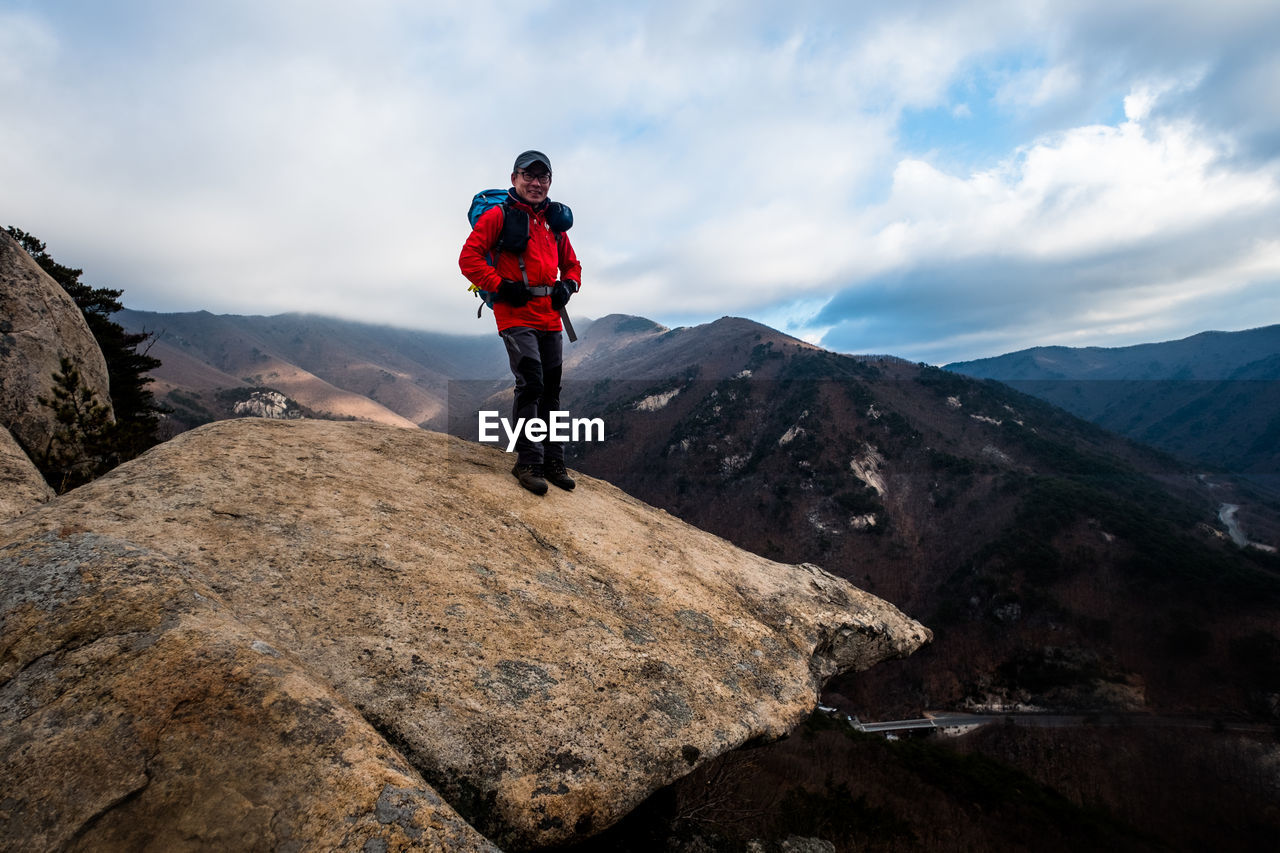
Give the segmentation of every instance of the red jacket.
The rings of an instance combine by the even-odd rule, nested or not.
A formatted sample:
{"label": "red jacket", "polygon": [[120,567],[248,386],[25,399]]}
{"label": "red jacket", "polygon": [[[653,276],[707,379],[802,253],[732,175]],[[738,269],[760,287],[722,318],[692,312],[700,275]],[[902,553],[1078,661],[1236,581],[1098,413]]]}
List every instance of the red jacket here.
{"label": "red jacket", "polygon": [[[545,204],[536,209],[515,198],[512,192],[508,202],[526,211],[530,218],[530,237],[524,255],[525,270],[530,286],[551,286],[558,280],[572,280],[581,285],[581,266],[565,232],[558,240],[544,219]],[[500,235],[504,214],[502,206],[498,205],[481,214],[463,247],[459,259],[460,270],[467,279],[483,290],[496,293],[503,278],[523,282],[518,255],[507,252],[497,252],[496,269],[484,259]],[[551,296],[533,296],[526,306],[516,308],[502,301],[494,302],[493,309],[499,332],[515,326],[524,326],[547,331],[562,331],[561,317],[551,306]]]}

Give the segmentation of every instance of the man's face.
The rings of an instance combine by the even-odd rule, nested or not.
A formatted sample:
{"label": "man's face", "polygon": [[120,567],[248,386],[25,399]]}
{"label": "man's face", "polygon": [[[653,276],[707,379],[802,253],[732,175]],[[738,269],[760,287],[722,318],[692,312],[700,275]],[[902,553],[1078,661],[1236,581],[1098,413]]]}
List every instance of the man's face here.
{"label": "man's face", "polygon": [[542,163],[533,163],[528,168],[519,170],[513,173],[511,177],[513,185],[520,196],[533,204],[538,204],[547,198],[551,181],[551,174]]}

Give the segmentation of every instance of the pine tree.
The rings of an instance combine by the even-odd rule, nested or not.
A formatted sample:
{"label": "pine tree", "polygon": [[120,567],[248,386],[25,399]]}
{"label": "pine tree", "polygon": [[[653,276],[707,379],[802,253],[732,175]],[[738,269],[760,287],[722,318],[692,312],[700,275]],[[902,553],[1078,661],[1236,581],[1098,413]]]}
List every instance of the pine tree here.
{"label": "pine tree", "polygon": [[110,386],[111,404],[116,420],[107,444],[108,458],[115,464],[135,457],[158,442],[159,417],[167,410],[157,404],[147,385],[153,381],[147,373],[160,365],[161,361],[138,349],[154,339],[151,333],[130,333],[109,318],[124,307],[119,300],[123,290],[106,288],[93,288],[80,281],[83,271],[62,265],[49,255],[43,242],[20,229],[10,226],[7,230],[31,256],[72,298],[80,309],[106,361]]}
{"label": "pine tree", "polygon": [[97,393],[83,383],[79,367],[71,358],[63,357],[60,361],[60,372],[53,374],[52,398],[38,397],[39,402],[53,410],[58,425],[45,448],[37,453],[34,461],[46,479],[59,494],[93,479],[114,465],[112,446],[115,429],[108,408],[97,400]]}

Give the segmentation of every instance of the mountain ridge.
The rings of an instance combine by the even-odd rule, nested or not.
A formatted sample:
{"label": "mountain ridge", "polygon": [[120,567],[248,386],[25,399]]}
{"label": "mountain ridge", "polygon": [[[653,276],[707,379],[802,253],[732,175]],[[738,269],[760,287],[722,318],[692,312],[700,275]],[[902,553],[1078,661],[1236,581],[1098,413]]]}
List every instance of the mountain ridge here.
{"label": "mountain ridge", "polygon": [[[129,331],[153,331],[157,336],[152,348],[163,363],[154,373],[157,399],[175,410],[183,428],[227,416],[226,405],[218,406],[219,391],[264,387],[282,392],[322,416],[374,421],[392,425],[440,427],[445,423],[450,381],[483,376],[497,378],[506,367],[502,349],[479,337],[430,333],[297,313],[270,316],[214,315],[207,312],[164,314],[127,310],[114,316]],[[199,370],[202,364],[214,372]]]}
{"label": "mountain ridge", "polygon": [[1210,470],[1249,476],[1253,481],[1280,493],[1280,324],[1236,332],[1204,332],[1181,340],[1110,349],[1051,347],[1034,348],[992,358],[949,364],[945,369],[975,377],[996,380],[1043,399],[1107,429],[1164,450]]}
{"label": "mountain ridge", "polygon": [[[944,365],[945,369],[976,377],[1002,380],[1061,379],[1236,379],[1240,371],[1280,353],[1280,323],[1232,332],[1209,330],[1175,340],[1114,347],[1038,346],[992,357],[954,362]],[[1261,378],[1280,379],[1278,373]]]}

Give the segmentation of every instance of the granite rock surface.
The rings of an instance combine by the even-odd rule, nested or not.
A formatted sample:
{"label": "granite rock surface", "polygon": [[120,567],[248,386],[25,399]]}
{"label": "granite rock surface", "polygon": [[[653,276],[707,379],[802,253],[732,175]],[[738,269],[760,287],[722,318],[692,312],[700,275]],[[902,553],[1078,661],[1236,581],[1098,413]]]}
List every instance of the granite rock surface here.
{"label": "granite rock surface", "polygon": [[0,422],[30,454],[46,448],[56,427],[52,410],[40,404],[39,397],[52,398],[53,374],[60,371],[62,357],[71,358],[79,367],[84,386],[95,391],[97,402],[111,409],[107,364],[80,310],[70,296],[21,247],[8,233],[0,230]]}
{"label": "granite rock surface", "polygon": [[5,428],[0,425],[0,521],[16,516],[37,505],[47,501],[53,496],[53,492],[30,459]]}
{"label": "granite rock surface", "polygon": [[368,424],[247,419],[214,423],[181,436],[0,528],[0,776],[14,781],[0,811],[0,846],[135,849],[142,838],[164,839],[166,849],[228,844],[238,849],[396,848],[525,849],[577,840],[611,825],[654,791],[743,742],[783,736],[811,712],[825,678],[910,653],[930,638],[928,630],[886,603],[813,566],[784,565],[750,554],[592,478],[580,476],[577,490],[535,497],[516,486],[507,453],[434,433]]}

